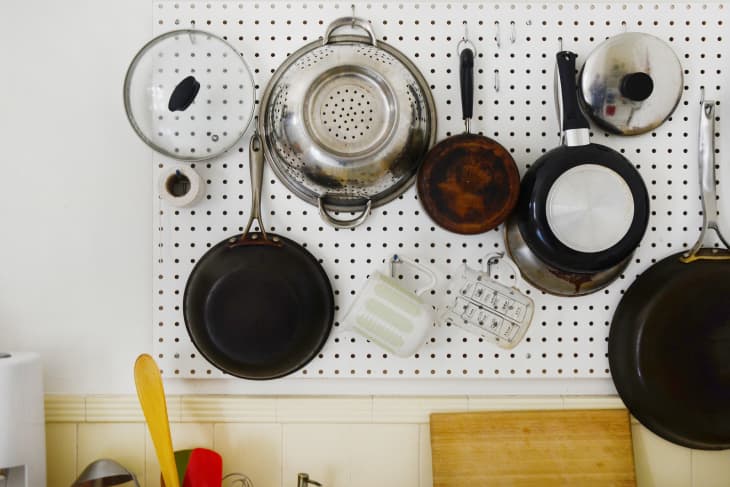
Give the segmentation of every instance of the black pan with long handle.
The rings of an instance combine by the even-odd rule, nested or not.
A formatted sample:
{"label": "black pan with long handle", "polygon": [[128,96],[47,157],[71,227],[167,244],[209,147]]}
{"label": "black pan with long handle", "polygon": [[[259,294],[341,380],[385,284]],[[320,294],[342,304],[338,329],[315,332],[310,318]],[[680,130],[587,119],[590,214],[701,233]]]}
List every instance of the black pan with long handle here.
{"label": "black pan with long handle", "polygon": [[621,273],[645,233],[649,215],[649,196],[641,176],[629,160],[611,148],[591,142],[589,124],[580,110],[575,79],[576,53],[561,51],[556,54],[558,101],[564,143],[542,155],[523,175],[517,206],[506,227],[506,243],[511,255],[527,280],[544,291],[559,295],[573,296],[594,292],[607,285]]}
{"label": "black pan with long handle", "polygon": [[714,149],[715,102],[702,100],[699,146],[700,181],[703,207],[703,226],[699,239],[690,251],[677,253],[658,262],[641,274],[625,293],[614,315],[610,330],[608,348],[610,369],[616,389],[632,414],[649,429],[668,440],[687,447],[701,449],[730,449],[730,253],[727,249],[702,248],[707,229],[713,229],[727,248],[728,244],[720,232],[716,199]]}
{"label": "black pan with long handle", "polygon": [[[250,218],[243,233],[222,241],[212,248],[197,262],[188,279],[184,297],[184,316],[188,332],[195,346],[206,359],[222,371],[238,377],[250,379],[273,379],[287,375],[301,368],[316,356],[328,338],[334,318],[334,299],[330,281],[318,260],[302,246],[284,237],[266,232],[261,218],[260,203],[264,163],[260,137],[257,132],[252,137],[249,150],[252,185],[252,205]],[[250,231],[254,220],[259,222],[260,232]]]}

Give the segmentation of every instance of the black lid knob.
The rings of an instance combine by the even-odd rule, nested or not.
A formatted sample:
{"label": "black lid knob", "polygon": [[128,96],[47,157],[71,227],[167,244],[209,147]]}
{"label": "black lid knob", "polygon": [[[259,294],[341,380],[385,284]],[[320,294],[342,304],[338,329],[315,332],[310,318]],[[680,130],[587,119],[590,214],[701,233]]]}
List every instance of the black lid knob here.
{"label": "black lid knob", "polygon": [[168,104],[168,109],[171,111],[183,111],[189,107],[193,102],[199,91],[200,87],[200,83],[192,76],[188,76],[181,81],[175,88],[170,96]]}
{"label": "black lid knob", "polygon": [[641,72],[635,72],[624,76],[621,81],[620,90],[622,95],[627,98],[634,101],[644,101],[653,93],[654,85],[652,78],[648,74]]}

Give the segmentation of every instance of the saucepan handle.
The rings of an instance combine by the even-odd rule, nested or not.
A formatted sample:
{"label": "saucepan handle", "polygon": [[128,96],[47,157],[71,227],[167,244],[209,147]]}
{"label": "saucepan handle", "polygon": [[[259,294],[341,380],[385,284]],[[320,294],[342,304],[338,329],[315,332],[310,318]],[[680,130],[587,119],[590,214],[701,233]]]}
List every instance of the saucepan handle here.
{"label": "saucepan handle", "polygon": [[364,207],[359,215],[349,220],[341,220],[334,217],[328,212],[324,199],[324,196],[320,196],[318,200],[318,206],[320,215],[324,221],[335,228],[344,229],[348,229],[356,227],[363,223],[370,213],[372,204],[372,200],[368,199]]}
{"label": "saucepan handle", "polygon": [[371,46],[377,47],[377,43],[375,35],[370,23],[367,20],[355,17],[343,17],[335,20],[328,26],[323,41],[323,45],[326,45],[330,43],[330,39],[334,31],[340,28],[349,26],[353,28],[357,27],[366,31],[370,39]]}
{"label": "saucepan handle", "polygon": [[467,47],[460,52],[460,89],[462,109],[462,117],[465,122],[466,128],[466,132],[470,133],[470,121],[473,116],[473,109],[474,79],[473,75],[474,63],[474,52],[471,48]]}
{"label": "saucepan handle", "polygon": [[712,249],[708,251],[702,248],[708,228],[715,231],[725,246],[730,247],[721,232],[719,224],[717,201],[715,165],[715,127],[716,105],[715,101],[704,100],[704,95],[701,101],[698,148],[698,154],[700,177],[700,185],[703,215],[703,224],[700,236],[690,251],[683,256],[682,261],[687,262],[698,260],[730,260],[730,254]]}
{"label": "saucepan handle", "polygon": [[575,72],[577,54],[569,51],[561,51],[556,54],[557,94],[556,99],[559,105],[561,128],[565,145],[570,146],[588,145],[589,141],[589,123],[580,110],[578,99]]}

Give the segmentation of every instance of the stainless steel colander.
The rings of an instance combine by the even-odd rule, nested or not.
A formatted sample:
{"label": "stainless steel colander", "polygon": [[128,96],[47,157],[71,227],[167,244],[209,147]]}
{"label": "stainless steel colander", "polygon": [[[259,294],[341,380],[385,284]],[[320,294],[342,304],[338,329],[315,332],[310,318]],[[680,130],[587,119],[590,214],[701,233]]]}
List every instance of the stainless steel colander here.
{"label": "stainless steel colander", "polygon": [[[401,194],[411,185],[422,158],[436,139],[436,117],[434,101],[428,85],[416,66],[401,52],[383,42],[377,41],[369,22],[358,18],[346,17],[335,20],[328,28],[323,40],[310,43],[288,57],[274,74],[263,95],[261,103],[260,130],[264,137],[264,153],[274,171],[285,186],[302,199],[318,207],[324,220],[335,227],[350,228],[363,223],[372,207],[384,204]],[[369,36],[347,35],[332,36],[334,31],[347,25],[365,30]],[[357,216],[349,220],[336,219],[330,211],[357,212]]]}

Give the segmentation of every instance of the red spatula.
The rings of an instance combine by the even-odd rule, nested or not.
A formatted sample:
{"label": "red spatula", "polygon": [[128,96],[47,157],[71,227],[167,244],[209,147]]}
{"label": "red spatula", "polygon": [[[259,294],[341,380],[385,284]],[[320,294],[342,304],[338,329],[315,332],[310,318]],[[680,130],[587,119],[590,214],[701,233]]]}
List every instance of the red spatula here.
{"label": "red spatula", "polygon": [[220,455],[216,452],[205,448],[197,448],[192,450],[189,462],[186,470],[182,487],[221,487],[223,474],[222,459]]}

